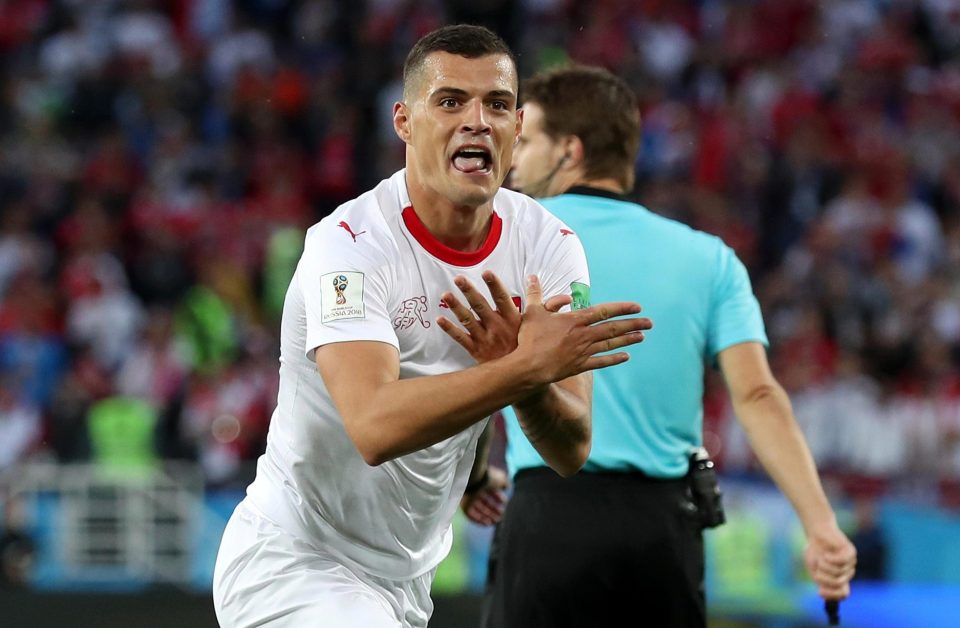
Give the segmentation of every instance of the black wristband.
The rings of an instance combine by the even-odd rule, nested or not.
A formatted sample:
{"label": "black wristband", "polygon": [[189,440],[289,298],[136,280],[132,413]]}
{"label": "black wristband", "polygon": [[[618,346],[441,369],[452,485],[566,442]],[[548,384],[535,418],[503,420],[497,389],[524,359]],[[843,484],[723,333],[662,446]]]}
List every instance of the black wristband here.
{"label": "black wristband", "polygon": [[489,466],[484,472],[482,476],[476,480],[468,484],[464,490],[464,494],[470,494],[474,493],[486,485],[489,479]]}

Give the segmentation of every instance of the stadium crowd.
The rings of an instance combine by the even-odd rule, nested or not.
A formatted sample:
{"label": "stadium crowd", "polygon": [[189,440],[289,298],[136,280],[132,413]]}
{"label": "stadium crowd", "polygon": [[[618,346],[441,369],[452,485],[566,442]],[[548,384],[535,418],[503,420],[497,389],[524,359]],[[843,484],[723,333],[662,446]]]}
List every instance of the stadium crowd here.
{"label": "stadium crowd", "polygon": [[[628,80],[641,100],[644,137],[635,198],[651,209],[723,237],[749,267],[767,322],[774,370],[789,392],[820,469],[856,490],[909,490],[941,504],[960,508],[960,6],[944,0],[424,0],[235,0],[0,0],[0,471],[33,456],[72,462],[118,455],[108,432],[130,421],[144,426],[143,457],[198,459],[211,486],[249,482],[276,398],[279,313],[305,228],[402,165],[403,152],[390,123],[391,104],[400,97],[400,66],[415,39],[444,22],[468,21],[493,27],[518,52],[521,75],[567,60],[605,66]],[[755,469],[718,380],[708,381],[707,444],[728,473]]]}

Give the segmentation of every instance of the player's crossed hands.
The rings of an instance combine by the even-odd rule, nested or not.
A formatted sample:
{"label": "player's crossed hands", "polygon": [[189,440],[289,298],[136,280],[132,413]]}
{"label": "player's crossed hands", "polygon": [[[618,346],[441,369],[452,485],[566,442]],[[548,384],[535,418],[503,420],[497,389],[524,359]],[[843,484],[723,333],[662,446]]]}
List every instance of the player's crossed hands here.
{"label": "player's crossed hands", "polygon": [[[520,311],[500,279],[492,271],[485,271],[482,276],[493,299],[493,307],[468,279],[462,276],[455,277],[455,284],[466,300],[466,306],[451,292],[444,293],[441,298],[462,326],[458,327],[448,318],[440,317],[437,322],[447,334],[467,350],[479,364],[507,355],[517,348],[517,341],[522,318]],[[572,301],[570,297],[563,295],[548,300],[543,306],[554,313]]]}
{"label": "player's crossed hands", "polygon": [[653,327],[649,318],[617,318],[641,312],[640,305],[632,302],[615,302],[599,304],[584,309],[559,313],[559,309],[571,302],[570,295],[555,296],[544,302],[539,281],[535,275],[528,278],[526,310],[521,314],[503,284],[493,272],[485,271],[483,277],[493,299],[493,307],[466,277],[457,277],[455,283],[470,307],[460,302],[451,291],[441,296],[463,328],[442,316],[438,321],[439,326],[480,363],[502,357],[514,351],[520,352],[529,362],[531,372],[543,383],[550,383],[587,371],[622,363],[630,357],[624,352],[606,353],[643,341],[643,331]]}

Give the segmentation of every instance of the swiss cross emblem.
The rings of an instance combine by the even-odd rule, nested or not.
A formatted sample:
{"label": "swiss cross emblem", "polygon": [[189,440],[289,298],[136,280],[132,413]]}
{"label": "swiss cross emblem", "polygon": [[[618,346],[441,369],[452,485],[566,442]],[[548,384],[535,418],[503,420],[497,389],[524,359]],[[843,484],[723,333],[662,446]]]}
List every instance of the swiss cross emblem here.
{"label": "swiss cross emblem", "polygon": [[393,321],[393,325],[395,329],[400,330],[408,329],[417,323],[424,328],[429,328],[431,325],[430,321],[424,319],[424,315],[428,309],[426,296],[419,296],[404,300],[401,304]]}

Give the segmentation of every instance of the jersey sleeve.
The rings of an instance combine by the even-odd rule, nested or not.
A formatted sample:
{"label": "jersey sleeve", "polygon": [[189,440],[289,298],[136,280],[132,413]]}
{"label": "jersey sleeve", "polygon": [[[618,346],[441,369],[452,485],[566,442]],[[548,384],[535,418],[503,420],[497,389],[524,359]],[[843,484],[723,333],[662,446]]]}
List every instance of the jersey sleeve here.
{"label": "jersey sleeve", "polygon": [[553,219],[545,225],[540,236],[530,265],[526,270],[526,274],[536,274],[540,279],[544,301],[557,295],[569,295],[574,299],[570,306],[565,306],[561,311],[572,309],[582,309],[590,306],[590,281],[586,254],[578,237],[559,220]]}
{"label": "jersey sleeve", "polygon": [[720,243],[716,256],[717,260],[712,288],[710,314],[707,338],[707,352],[711,359],[724,349],[742,342],[755,341],[768,344],[759,304],[754,294],[746,268],[729,246]]}
{"label": "jersey sleeve", "polygon": [[305,305],[306,329],[306,354],[313,361],[316,348],[329,343],[352,341],[378,341],[400,348],[389,314],[390,293],[395,280],[388,252],[392,248],[381,240],[388,236],[374,232],[358,243],[323,225],[308,236],[298,275]]}

